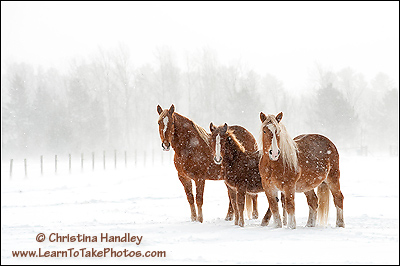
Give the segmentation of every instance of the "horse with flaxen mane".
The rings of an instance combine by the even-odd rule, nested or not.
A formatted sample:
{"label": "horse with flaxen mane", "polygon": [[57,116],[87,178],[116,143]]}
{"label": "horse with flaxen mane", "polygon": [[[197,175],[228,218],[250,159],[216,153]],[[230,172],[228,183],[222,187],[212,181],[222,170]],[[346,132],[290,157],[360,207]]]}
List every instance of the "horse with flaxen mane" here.
{"label": "horse with flaxen mane", "polygon": [[[255,193],[264,192],[259,171],[259,161],[261,157],[260,151],[247,151],[240,141],[236,138],[236,134],[230,129],[226,123],[222,126],[216,127],[210,122],[211,140],[211,145],[213,149],[214,161],[217,165],[222,164],[222,170],[226,185],[231,188],[230,193],[231,202],[234,209],[235,217],[235,225],[244,226],[244,215],[245,197],[246,193],[258,194]],[[267,219],[272,215],[269,208],[264,218]],[[247,135],[249,139],[254,139],[254,138],[249,131]]]}
{"label": "horse with flaxen mane", "polygon": [[[278,206],[275,200],[278,191],[282,191],[284,195],[283,210],[288,212],[288,227],[293,229],[296,228],[294,198],[296,193],[305,193],[309,207],[309,216],[306,226],[313,227],[316,223],[317,214],[319,223],[326,225],[329,207],[329,190],[331,191],[337,211],[336,227],[345,227],[343,216],[343,195],[340,189],[340,185],[339,154],[334,144],[327,137],[317,134],[306,134],[300,135],[293,139],[289,136],[284,125],[280,122],[283,116],[282,112],[276,116],[272,115],[266,115],[261,112],[260,117],[262,124],[261,128],[262,144],[262,157],[259,164],[259,168],[262,179],[263,186],[273,215],[276,227],[282,227],[281,221],[278,210]],[[318,186],[318,198],[313,190]],[[263,225],[268,224],[269,220],[263,220]]]}
{"label": "horse with flaxen mane", "polygon": [[[169,109],[162,109],[158,104],[157,109],[159,116],[158,122],[159,126],[159,132],[162,143],[162,147],[164,151],[169,151],[171,146],[175,150],[174,163],[180,180],[184,188],[191,211],[191,217],[192,221],[196,221],[203,222],[203,216],[202,209],[205,180],[223,180],[221,173],[221,167],[213,162],[212,151],[210,145],[210,134],[203,128],[194,123],[193,121],[175,112],[175,108],[173,103]],[[257,144],[255,140],[247,138],[247,133],[242,127],[234,126],[231,129],[236,133],[239,139],[243,141],[243,145],[250,150],[257,150]],[[225,220],[233,220],[233,209],[229,199],[229,208]],[[196,197],[197,213],[194,203],[195,202],[192,190],[192,179],[195,183],[196,189]],[[257,197],[252,196],[254,213],[257,214]],[[228,186],[228,196],[229,192],[230,188]]]}

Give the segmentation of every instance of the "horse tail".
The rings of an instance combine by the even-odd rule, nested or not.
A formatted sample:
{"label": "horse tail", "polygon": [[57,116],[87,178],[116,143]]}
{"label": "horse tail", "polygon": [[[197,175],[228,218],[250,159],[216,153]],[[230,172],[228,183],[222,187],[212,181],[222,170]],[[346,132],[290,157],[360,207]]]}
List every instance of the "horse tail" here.
{"label": "horse tail", "polygon": [[318,187],[317,194],[318,199],[317,218],[319,224],[322,225],[327,225],[329,210],[329,188],[326,182],[322,182]]}
{"label": "horse tail", "polygon": [[249,219],[252,219],[252,199],[249,193],[246,193],[245,196],[245,208],[247,212],[247,215]]}

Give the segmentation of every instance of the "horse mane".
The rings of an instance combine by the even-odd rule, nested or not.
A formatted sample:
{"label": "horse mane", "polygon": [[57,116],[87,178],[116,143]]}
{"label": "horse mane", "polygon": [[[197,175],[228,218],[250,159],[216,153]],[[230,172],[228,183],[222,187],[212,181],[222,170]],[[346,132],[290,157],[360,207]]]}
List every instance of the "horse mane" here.
{"label": "horse mane", "polygon": [[[183,120],[187,120],[194,128],[199,135],[201,139],[205,142],[207,146],[210,146],[210,135],[205,129],[198,125],[194,122],[188,118],[175,112],[174,114],[175,118],[178,118]],[[159,116],[162,117],[163,113]]]}
{"label": "horse mane", "polygon": [[206,132],[206,130],[202,127],[198,125],[192,121],[191,121],[194,127],[198,133],[200,137],[201,137],[208,146],[210,146],[210,134]]}
{"label": "horse mane", "polygon": [[241,142],[239,141],[234,133],[234,131],[230,129],[227,130],[228,137],[230,137],[233,142],[236,146],[241,152],[245,153],[245,148]]}
{"label": "horse mane", "polygon": [[160,115],[159,114],[158,122],[159,122],[163,119],[165,119],[163,118],[167,115],[166,114],[169,110],[168,109],[164,109]]}
{"label": "horse mane", "polygon": [[[262,141],[262,137],[263,129],[267,124],[272,123],[276,128],[280,136],[280,148],[283,161],[283,164],[293,170],[297,171],[298,167],[298,156],[297,158],[298,148],[296,142],[292,139],[288,133],[284,124],[278,123],[273,115],[268,115],[266,120],[262,123],[261,130],[261,139]],[[262,151],[264,149],[263,145],[265,144],[261,141],[262,147]]]}

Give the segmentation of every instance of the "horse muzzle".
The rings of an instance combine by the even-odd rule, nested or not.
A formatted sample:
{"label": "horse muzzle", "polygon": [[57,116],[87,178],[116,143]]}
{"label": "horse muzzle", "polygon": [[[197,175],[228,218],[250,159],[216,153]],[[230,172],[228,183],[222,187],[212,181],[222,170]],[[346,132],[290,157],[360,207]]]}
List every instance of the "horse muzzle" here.
{"label": "horse muzzle", "polygon": [[271,150],[273,149],[269,150],[269,157],[272,161],[276,161],[278,160],[280,155],[280,151],[279,149],[275,152],[274,152]]}
{"label": "horse muzzle", "polygon": [[219,165],[222,163],[222,157],[220,157],[219,161],[215,156],[214,158],[214,162]]}
{"label": "horse muzzle", "polygon": [[163,142],[161,145],[163,149],[163,151],[169,151],[170,149],[170,145],[171,147],[170,143],[167,143],[167,145]]}

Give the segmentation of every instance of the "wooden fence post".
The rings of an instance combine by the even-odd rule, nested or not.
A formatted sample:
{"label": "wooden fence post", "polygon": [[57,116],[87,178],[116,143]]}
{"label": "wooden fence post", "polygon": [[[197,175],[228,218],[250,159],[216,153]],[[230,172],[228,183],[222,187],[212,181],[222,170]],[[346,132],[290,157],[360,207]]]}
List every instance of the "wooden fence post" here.
{"label": "wooden fence post", "polygon": [[25,175],[26,178],[27,176],[27,161],[25,157],[24,161]]}
{"label": "wooden fence post", "polygon": [[13,160],[13,159],[11,159],[10,162],[10,180],[12,176]]}
{"label": "wooden fence post", "polygon": [[137,164],[137,150],[135,150],[134,154],[135,168]]}
{"label": "wooden fence post", "polygon": [[115,169],[117,168],[117,152],[118,151],[114,150],[114,155]]}
{"label": "wooden fence post", "polygon": [[43,155],[40,156],[41,170],[41,174],[43,177]]}
{"label": "wooden fence post", "polygon": [[71,174],[71,154],[69,154],[69,174]]}
{"label": "wooden fence post", "polygon": [[83,165],[84,159],[84,155],[85,154],[81,153],[81,172],[83,172]]}
{"label": "wooden fence post", "polygon": [[55,174],[57,174],[57,155],[55,155]]}

